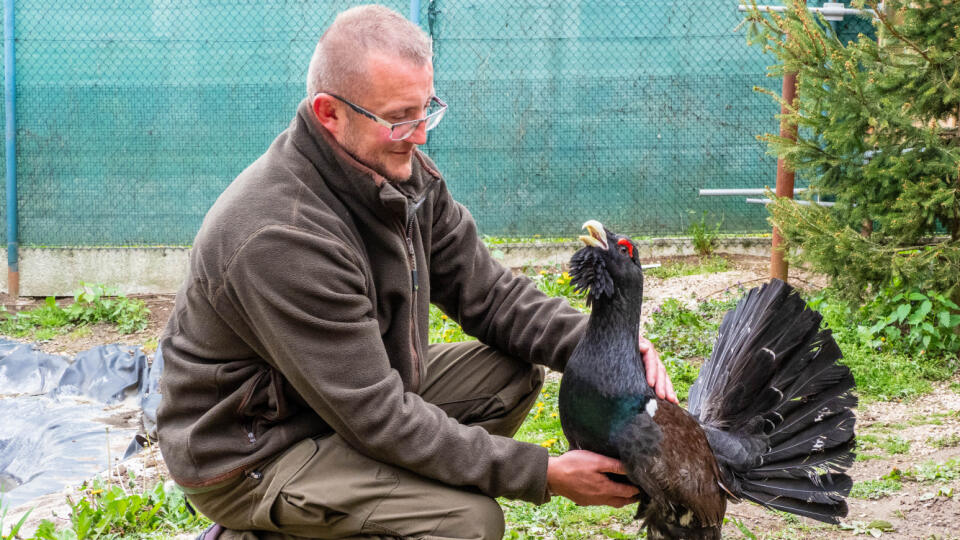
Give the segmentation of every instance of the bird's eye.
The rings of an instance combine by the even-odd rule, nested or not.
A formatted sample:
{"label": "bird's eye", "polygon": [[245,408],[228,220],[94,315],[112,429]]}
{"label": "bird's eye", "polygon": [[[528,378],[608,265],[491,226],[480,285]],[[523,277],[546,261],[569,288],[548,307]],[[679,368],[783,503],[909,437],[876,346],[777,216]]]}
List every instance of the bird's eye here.
{"label": "bird's eye", "polygon": [[621,254],[628,255],[632,260],[633,256],[633,245],[629,240],[625,238],[621,238],[617,243],[619,247],[617,248]]}

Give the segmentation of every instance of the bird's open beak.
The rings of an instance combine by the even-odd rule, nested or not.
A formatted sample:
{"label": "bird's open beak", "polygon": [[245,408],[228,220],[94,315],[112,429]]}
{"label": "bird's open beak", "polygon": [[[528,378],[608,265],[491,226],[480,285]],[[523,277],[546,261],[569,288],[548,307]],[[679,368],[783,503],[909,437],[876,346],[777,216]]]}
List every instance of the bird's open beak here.
{"label": "bird's open beak", "polygon": [[578,238],[588,246],[599,247],[605,250],[608,249],[605,230],[602,224],[595,220],[590,220],[583,224],[582,228],[587,230],[590,234],[588,235],[582,235]]}

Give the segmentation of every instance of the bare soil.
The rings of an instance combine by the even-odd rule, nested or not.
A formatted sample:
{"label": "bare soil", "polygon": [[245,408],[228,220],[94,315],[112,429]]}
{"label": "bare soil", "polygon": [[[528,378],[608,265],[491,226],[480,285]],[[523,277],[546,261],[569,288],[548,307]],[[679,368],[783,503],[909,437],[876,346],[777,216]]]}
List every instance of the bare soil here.
{"label": "bare soil", "polygon": [[[900,491],[875,500],[849,499],[850,513],[845,522],[848,530],[842,530],[807,519],[773,513],[750,503],[733,504],[728,508],[727,517],[741,521],[756,538],[808,539],[869,537],[868,524],[886,521],[893,528],[880,533],[883,539],[960,539],[960,478],[935,483],[904,482]],[[935,383],[933,392],[909,402],[878,402],[862,404],[858,410],[858,434],[869,433],[881,437],[898,436],[911,444],[905,454],[887,454],[880,450],[873,452],[879,458],[856,462],[850,472],[856,482],[878,479],[896,468],[906,472],[928,461],[941,462],[960,457],[960,444],[939,448],[933,441],[960,437],[960,392],[951,389],[950,382]],[[692,303],[721,295],[726,291],[758,286],[769,274],[768,259],[739,256],[733,259],[733,269],[727,272],[662,279],[648,277],[645,284],[644,318],[666,298],[675,298]],[[108,343],[124,343],[134,345],[155,344],[173,307],[173,296],[140,296],[152,311],[148,329],[136,334],[122,335],[106,325],[100,325],[81,335],[62,335],[38,345],[43,351],[70,356],[97,345]],[[69,509],[65,502],[66,495],[76,496],[76,487],[68,487],[61,492],[45,496],[8,513],[4,523],[13,523],[30,507],[35,507],[23,532],[29,533],[44,518],[65,524]],[[168,476],[161,456],[154,447],[117,466],[124,475],[128,470],[135,473],[138,484],[148,485]],[[791,282],[798,287],[816,289],[827,285],[823,277],[791,268]],[[113,425],[132,425],[138,420],[131,410],[120,408],[105,412]],[[21,300],[15,304],[8,298],[0,299],[10,309],[30,307],[43,299]],[[745,537],[732,521],[724,529],[724,538]],[[176,538],[193,538],[188,533]],[[951,382],[960,382],[960,375]]]}

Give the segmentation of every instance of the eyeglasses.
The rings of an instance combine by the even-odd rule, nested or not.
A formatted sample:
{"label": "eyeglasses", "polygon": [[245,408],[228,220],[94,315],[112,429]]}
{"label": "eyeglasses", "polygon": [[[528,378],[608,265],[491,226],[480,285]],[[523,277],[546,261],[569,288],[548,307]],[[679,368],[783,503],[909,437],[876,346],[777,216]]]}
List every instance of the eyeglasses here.
{"label": "eyeglasses", "polygon": [[390,130],[390,138],[395,141],[404,140],[411,136],[418,128],[421,123],[425,124],[426,132],[437,126],[448,108],[447,104],[435,96],[431,97],[427,109],[427,113],[425,117],[419,119],[393,123],[387,121],[359,106],[335,94],[326,93],[344,103],[356,112],[374,121]]}

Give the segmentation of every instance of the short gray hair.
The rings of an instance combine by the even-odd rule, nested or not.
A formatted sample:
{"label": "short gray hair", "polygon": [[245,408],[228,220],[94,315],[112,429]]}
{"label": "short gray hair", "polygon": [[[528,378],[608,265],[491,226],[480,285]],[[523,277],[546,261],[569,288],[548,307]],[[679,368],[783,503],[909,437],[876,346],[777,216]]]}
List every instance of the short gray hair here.
{"label": "short gray hair", "polygon": [[380,5],[364,5],[349,9],[339,14],[319,40],[309,66],[307,77],[307,95],[310,99],[318,92],[325,92],[348,95],[362,90],[367,80],[365,59],[370,52],[381,52],[395,55],[418,66],[426,65],[432,61],[432,40],[424,31],[395,11]]}

